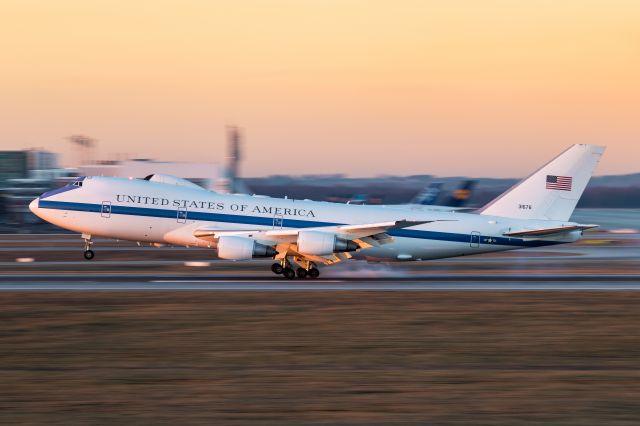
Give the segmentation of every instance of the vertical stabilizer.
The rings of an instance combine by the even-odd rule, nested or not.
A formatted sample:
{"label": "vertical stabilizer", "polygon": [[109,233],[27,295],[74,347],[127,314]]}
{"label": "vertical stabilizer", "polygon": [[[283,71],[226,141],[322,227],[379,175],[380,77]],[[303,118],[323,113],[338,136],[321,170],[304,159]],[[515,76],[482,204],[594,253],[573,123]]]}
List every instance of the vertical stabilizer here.
{"label": "vertical stabilizer", "polygon": [[573,212],[597,165],[605,147],[595,145],[577,144],[572,146],[537,171],[514,186],[480,210],[480,214],[522,219],[534,219],[567,221]]}
{"label": "vertical stabilizer", "polygon": [[429,205],[435,205],[437,200],[441,193],[443,184],[442,182],[432,182],[411,200],[410,204]]}

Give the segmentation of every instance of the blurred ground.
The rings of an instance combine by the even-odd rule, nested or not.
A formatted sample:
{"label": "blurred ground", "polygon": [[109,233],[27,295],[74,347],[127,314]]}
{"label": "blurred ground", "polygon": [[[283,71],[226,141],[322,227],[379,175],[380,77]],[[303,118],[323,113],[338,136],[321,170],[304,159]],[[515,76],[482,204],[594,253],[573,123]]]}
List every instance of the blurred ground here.
{"label": "blurred ground", "polygon": [[399,293],[377,292],[355,293],[92,293],[0,293],[3,308],[0,314],[0,423],[95,424],[327,424],[494,424],[632,425],[640,423],[640,335],[640,293],[537,292],[533,293]]}
{"label": "blurred ground", "polygon": [[[323,279],[303,282],[307,286],[331,286],[304,292],[300,281],[287,282],[285,291],[251,291],[249,282],[283,283],[268,271],[269,262],[215,262],[208,250],[142,247],[129,243],[97,239],[95,261],[82,260],[82,246],[78,235],[2,235],[0,244],[0,424],[304,424],[601,425],[637,425],[640,418],[640,291],[619,291],[621,283],[637,284],[640,279],[640,242],[637,234],[590,233],[578,244],[434,261],[391,265],[350,262],[323,269]],[[528,281],[537,291],[487,291],[349,291],[350,286],[361,282],[384,283],[384,288],[431,284],[450,280],[470,286],[513,280]],[[171,278],[173,289],[190,286],[189,280],[218,280],[233,291],[165,291],[161,289],[117,291],[117,285],[124,276],[138,284]],[[545,291],[543,285],[553,280],[600,283],[602,291]],[[26,287],[34,282],[81,283],[83,291],[40,291]],[[110,291],[94,290],[104,283],[116,285]]]}

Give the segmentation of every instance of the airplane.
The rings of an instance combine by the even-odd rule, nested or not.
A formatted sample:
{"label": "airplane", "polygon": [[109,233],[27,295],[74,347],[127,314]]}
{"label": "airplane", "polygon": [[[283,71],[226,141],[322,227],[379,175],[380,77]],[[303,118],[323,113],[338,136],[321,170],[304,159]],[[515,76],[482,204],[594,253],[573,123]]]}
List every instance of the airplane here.
{"label": "airplane", "polygon": [[[443,191],[444,182],[435,181],[430,183],[426,186],[407,203],[403,203],[400,205],[417,207],[421,206],[425,208],[433,210],[450,211],[454,209],[463,210],[461,209],[470,210],[464,206],[470,197],[473,189],[478,181],[471,179],[466,179],[445,199],[441,202],[437,202]],[[356,194],[346,203],[353,205],[363,205],[369,203],[370,199],[369,194]],[[383,204],[375,203],[378,206]]]}
{"label": "airplane", "polygon": [[409,204],[420,205],[435,205],[437,200],[440,196],[444,182],[431,182],[409,202]]}
{"label": "airplane", "polygon": [[467,179],[462,181],[461,185],[452,192],[448,199],[443,202],[442,205],[457,208],[465,207],[464,206],[470,198],[477,181],[472,179]]}
{"label": "airplane", "polygon": [[443,182],[432,182],[413,198],[409,203],[403,206],[418,210],[443,211],[470,211],[475,209],[464,207],[469,199],[477,181],[472,179],[463,180],[456,189],[452,191],[450,195],[440,202],[438,200],[442,192]]}
{"label": "airplane", "polygon": [[318,265],[328,265],[349,259],[397,261],[418,261],[577,242],[584,231],[599,225],[570,222],[570,217],[605,149],[597,145],[576,144],[492,201],[475,212],[415,210],[402,206],[353,205],[292,199],[279,199],[261,196],[216,194],[177,177],[162,175],[150,175],[143,179],[104,177],[80,177],[69,185],[43,194],[29,204],[31,211],[42,219],[60,227],[83,234],[85,259],[93,260],[92,237],[103,237],[164,245],[211,248],[218,258],[237,261],[264,258],[275,259],[271,271],[288,279],[320,276]]}

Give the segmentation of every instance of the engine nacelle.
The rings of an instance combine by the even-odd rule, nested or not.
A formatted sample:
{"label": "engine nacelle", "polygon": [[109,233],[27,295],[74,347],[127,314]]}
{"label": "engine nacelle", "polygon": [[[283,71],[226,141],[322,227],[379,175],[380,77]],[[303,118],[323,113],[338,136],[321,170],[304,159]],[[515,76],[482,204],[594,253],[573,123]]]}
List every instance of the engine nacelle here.
{"label": "engine nacelle", "polygon": [[339,252],[345,252],[354,251],[359,248],[355,242],[345,239],[337,237],[335,234],[318,231],[300,231],[297,238],[298,250],[301,254],[317,255],[321,256]]}
{"label": "engine nacelle", "polygon": [[218,240],[217,248],[218,252],[218,257],[222,259],[233,260],[248,260],[257,257],[274,257],[277,253],[273,247],[257,243],[255,239],[239,236],[221,236]]}

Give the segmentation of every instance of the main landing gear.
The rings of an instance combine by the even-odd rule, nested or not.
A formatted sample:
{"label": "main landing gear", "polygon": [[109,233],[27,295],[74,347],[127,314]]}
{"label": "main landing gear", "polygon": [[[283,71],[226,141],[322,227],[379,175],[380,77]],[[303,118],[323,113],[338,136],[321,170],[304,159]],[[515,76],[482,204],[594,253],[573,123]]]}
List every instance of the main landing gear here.
{"label": "main landing gear", "polygon": [[282,274],[284,269],[282,265],[279,263],[274,263],[273,265],[272,263],[271,269],[273,273],[278,275]]}
{"label": "main landing gear", "polygon": [[87,260],[91,260],[93,259],[95,255],[94,251],[90,249],[93,243],[91,240],[91,235],[82,234],[82,238],[84,239],[84,258]]}
{"label": "main landing gear", "polygon": [[298,278],[302,279],[306,278],[306,277],[308,274],[306,270],[306,269],[300,267],[296,269],[296,274]]}
{"label": "main landing gear", "polygon": [[288,279],[292,279],[296,278],[303,279],[308,277],[314,279],[319,277],[320,273],[318,269],[314,263],[306,261],[305,263],[306,267],[299,267],[294,270],[293,268],[293,264],[286,259],[282,259],[280,263],[276,263],[272,264],[271,269],[272,272],[278,275],[282,275],[284,277]]}

